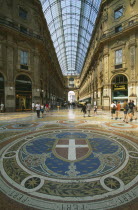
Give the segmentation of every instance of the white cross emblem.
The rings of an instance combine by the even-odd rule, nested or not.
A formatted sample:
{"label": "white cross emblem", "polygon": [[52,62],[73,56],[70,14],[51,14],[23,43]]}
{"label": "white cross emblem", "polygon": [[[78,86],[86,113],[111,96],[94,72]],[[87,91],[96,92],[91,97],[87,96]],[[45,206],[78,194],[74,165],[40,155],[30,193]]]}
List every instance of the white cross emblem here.
{"label": "white cross emblem", "polygon": [[76,145],[75,143],[75,139],[69,139],[69,145],[56,145],[56,148],[68,148],[68,160],[72,160],[70,161],[76,160],[76,148],[88,148],[88,145]]}

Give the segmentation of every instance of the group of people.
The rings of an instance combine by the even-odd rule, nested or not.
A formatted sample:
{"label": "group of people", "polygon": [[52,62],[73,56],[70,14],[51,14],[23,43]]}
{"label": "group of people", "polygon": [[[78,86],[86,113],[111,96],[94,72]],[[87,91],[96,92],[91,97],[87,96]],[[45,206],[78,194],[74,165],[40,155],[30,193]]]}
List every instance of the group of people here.
{"label": "group of people", "polygon": [[[90,103],[86,103],[82,105],[82,108],[81,110],[83,113],[84,118],[87,112],[88,113],[88,117],[90,117],[90,112],[92,108],[91,104]],[[97,107],[98,106],[94,105],[94,113],[96,116],[97,112]]]}
{"label": "group of people", "polygon": [[38,119],[39,117],[40,119],[40,112],[42,115],[42,119],[44,116],[44,111],[49,112],[50,108],[50,104],[48,103],[44,104],[40,104],[38,101],[35,105],[34,101],[32,104],[32,111],[36,112],[34,111],[36,111]]}
{"label": "group of people", "polygon": [[115,119],[117,120],[119,117],[121,120],[120,111],[123,107],[124,114],[124,118],[123,121],[127,123],[128,123],[129,119],[130,119],[131,122],[132,120],[136,119],[134,120],[138,119],[134,116],[135,110],[135,105],[133,100],[128,101],[130,102],[124,101],[122,108],[120,102],[117,102],[117,104],[114,103],[114,101],[112,102],[111,107],[111,119],[113,119],[113,115],[115,114]]}

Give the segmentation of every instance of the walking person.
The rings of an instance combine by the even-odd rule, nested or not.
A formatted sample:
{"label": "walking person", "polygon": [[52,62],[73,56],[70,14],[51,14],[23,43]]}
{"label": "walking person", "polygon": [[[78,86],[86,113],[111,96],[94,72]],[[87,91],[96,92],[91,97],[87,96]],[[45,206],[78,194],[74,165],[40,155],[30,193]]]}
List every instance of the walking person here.
{"label": "walking person", "polygon": [[86,111],[86,104],[83,104],[81,111],[83,112],[83,116],[85,117]]}
{"label": "walking person", "polygon": [[37,114],[37,117],[40,118],[40,106],[41,108],[40,103],[37,102],[37,104],[35,106]]}
{"label": "walking person", "polygon": [[111,107],[111,119],[113,119],[113,115],[115,114],[116,110],[116,105],[113,100],[110,107]]}
{"label": "walking person", "polygon": [[123,121],[127,123],[128,123],[128,112],[129,108],[127,100],[126,102],[125,100],[123,105],[124,111],[124,120]]}
{"label": "walking person", "polygon": [[1,113],[5,112],[4,111],[4,103],[2,101],[0,107]]}
{"label": "walking person", "polygon": [[88,103],[86,106],[88,114],[88,117],[90,117],[91,105],[91,103]]}
{"label": "walking person", "polygon": [[[116,121],[118,119],[120,115],[121,105],[119,101],[118,100],[116,107],[116,119],[115,117]],[[121,120],[121,117],[120,118]]]}
{"label": "walking person", "polygon": [[49,112],[49,104],[47,102],[45,108],[46,106],[46,112]]}
{"label": "walking person", "polygon": [[94,105],[94,115],[97,115],[97,107],[98,106]]}
{"label": "walking person", "polygon": [[36,103],[32,102],[32,111],[35,112],[35,104]]}
{"label": "walking person", "polygon": [[129,109],[128,110],[128,114],[130,118],[130,122],[131,121],[133,120],[134,110],[134,106],[135,106],[133,102],[130,100],[128,104]]}
{"label": "walking person", "polygon": [[137,120],[136,111],[136,107],[133,100],[132,101],[133,105],[134,103],[133,109],[133,111],[132,116],[133,114],[132,118],[135,120]]}
{"label": "walking person", "polygon": [[43,103],[40,107],[40,111],[42,114],[42,119],[44,116],[44,106]]}

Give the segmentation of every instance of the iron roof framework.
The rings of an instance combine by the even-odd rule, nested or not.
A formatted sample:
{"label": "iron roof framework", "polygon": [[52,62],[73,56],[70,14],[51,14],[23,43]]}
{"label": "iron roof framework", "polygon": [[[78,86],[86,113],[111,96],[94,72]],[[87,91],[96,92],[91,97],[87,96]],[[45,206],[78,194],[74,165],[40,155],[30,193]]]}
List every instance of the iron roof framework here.
{"label": "iron roof framework", "polygon": [[98,12],[100,6],[101,0],[40,0],[42,5],[43,10],[48,26],[51,36],[55,49],[61,69],[64,75],[77,75],[81,73],[87,52],[88,48],[95,22]]}

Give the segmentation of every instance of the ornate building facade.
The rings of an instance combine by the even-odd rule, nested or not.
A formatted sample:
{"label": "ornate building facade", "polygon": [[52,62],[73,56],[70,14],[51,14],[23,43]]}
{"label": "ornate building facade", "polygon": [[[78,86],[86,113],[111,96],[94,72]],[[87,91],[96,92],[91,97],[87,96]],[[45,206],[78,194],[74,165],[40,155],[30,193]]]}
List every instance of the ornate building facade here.
{"label": "ornate building facade", "polygon": [[64,79],[62,74],[48,29],[42,10],[40,2],[36,0],[23,0],[1,0],[0,3],[0,72],[0,103],[4,103],[6,111],[30,110],[32,102],[46,103],[47,101],[54,105],[59,101],[63,101],[65,97]]}
{"label": "ornate building facade", "polygon": [[138,55],[138,1],[134,0],[121,0],[123,1],[115,0],[110,1],[108,0],[103,0],[101,6],[94,31],[92,37],[88,52],[82,72],[80,76],[79,99],[82,100],[91,100],[92,104],[97,104],[99,108],[109,109],[112,101],[120,101],[122,104],[124,100],[133,100],[138,109],[138,59],[136,59]]}

